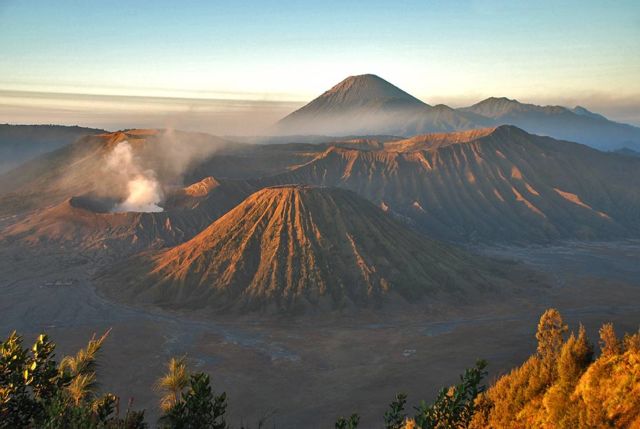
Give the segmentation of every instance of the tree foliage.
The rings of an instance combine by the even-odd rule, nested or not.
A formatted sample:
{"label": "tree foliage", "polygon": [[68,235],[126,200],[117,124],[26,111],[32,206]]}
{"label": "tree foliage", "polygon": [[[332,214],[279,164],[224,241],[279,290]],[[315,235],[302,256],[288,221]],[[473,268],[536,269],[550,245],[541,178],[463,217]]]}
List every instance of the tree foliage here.
{"label": "tree foliage", "polygon": [[601,327],[599,331],[600,339],[600,347],[602,356],[607,356],[607,357],[615,355],[620,354],[622,350],[622,343],[618,339],[616,335],[615,330],[612,323],[606,323]]}
{"label": "tree foliage", "polygon": [[25,427],[43,419],[45,409],[52,401],[61,389],[71,381],[58,371],[54,358],[55,345],[50,341],[46,335],[40,335],[36,340],[31,350],[23,348],[23,338],[14,332],[0,345],[0,427]]}
{"label": "tree foliage", "polygon": [[128,410],[123,418],[119,417],[116,412],[118,400],[116,396],[109,393],[100,396],[96,395],[96,361],[98,353],[108,333],[97,339],[93,337],[85,349],[80,350],[75,356],[66,356],[58,366],[54,356],[55,344],[45,335],[39,335],[31,349],[23,348],[23,338],[14,332],[0,344],[0,428],[120,428],[133,429],[144,428],[144,413]]}
{"label": "tree foliage", "polygon": [[541,318],[536,336],[538,343],[537,353],[529,358],[524,364],[497,380],[493,386],[476,400],[476,412],[470,424],[470,428],[547,428],[552,429],[623,428],[640,428],[640,334],[627,335],[622,342],[618,340],[611,324],[605,324],[600,331],[601,355],[594,361],[594,348],[588,340],[584,327],[580,326],[577,336],[572,332],[565,341],[564,335],[567,330],[557,310],[548,310]]}
{"label": "tree foliage", "polygon": [[476,363],[475,367],[466,370],[464,374],[460,376],[460,383],[456,385],[441,390],[433,404],[428,405],[423,401],[417,409],[418,412],[414,419],[419,428],[426,429],[458,429],[467,428],[474,414],[476,397],[485,390],[485,386],[481,385],[483,379],[487,374],[486,369],[487,365],[486,361],[481,360]]}
{"label": "tree foliage", "polygon": [[[460,376],[460,383],[449,387],[441,389],[435,401],[431,405],[423,401],[415,409],[418,413],[412,418],[408,418],[405,409],[407,398],[406,394],[397,394],[384,415],[384,426],[388,429],[458,429],[467,428],[474,414],[475,408],[475,399],[486,389],[481,383],[486,374],[487,363],[480,359],[474,367],[466,370],[464,374]],[[340,417],[335,425],[336,429],[352,429],[357,427],[360,419],[357,413],[348,418]]]}
{"label": "tree foliage", "polygon": [[389,409],[385,412],[384,417],[384,423],[386,429],[402,429],[404,425],[407,415],[404,411],[407,400],[407,394],[399,393],[389,406]]}
{"label": "tree foliage", "polygon": [[[536,332],[537,350],[523,364],[500,378],[487,390],[482,383],[487,374],[485,361],[479,361],[461,375],[459,383],[441,390],[431,405],[423,401],[415,408],[416,414],[410,418],[406,413],[407,397],[398,393],[382,416],[385,429],[511,429],[532,428],[555,429],[622,428],[640,429],[640,331],[617,338],[612,324],[605,324],[600,330],[600,354],[594,361],[594,350],[583,326],[567,335],[568,329],[558,311],[551,308],[542,315]],[[30,348],[23,347],[23,337],[14,332],[0,344],[0,429],[17,428],[139,429],[147,427],[143,411],[133,411],[130,403],[121,417],[119,398],[111,393],[101,393],[98,381],[99,355],[108,334],[90,340],[86,347],[71,356],[64,357],[58,365],[55,359],[55,344],[41,334]],[[156,383],[156,390],[160,392],[161,427],[176,429],[227,429],[227,393],[216,394],[206,373],[189,373],[186,358],[172,358],[168,363],[167,372]],[[360,423],[360,415],[353,414],[348,417],[340,417],[335,424],[335,429],[356,429]]]}
{"label": "tree foliage", "polygon": [[360,416],[355,413],[347,418],[343,417],[338,418],[335,424],[335,429],[356,429],[358,426],[360,420]]}
{"label": "tree foliage", "polygon": [[169,412],[180,400],[183,392],[189,383],[189,374],[186,366],[185,357],[179,358],[171,358],[167,366],[167,373],[160,378],[156,384],[156,389],[160,391],[163,395],[160,400],[160,408],[165,412]]}
{"label": "tree foliage", "polygon": [[210,379],[208,375],[203,373],[197,373],[190,376],[188,389],[161,418],[161,425],[166,428],[177,429],[227,429],[227,424],[225,420],[225,415],[227,406],[226,393],[215,395],[210,384]]}
{"label": "tree foliage", "polygon": [[81,349],[73,356],[65,356],[60,363],[59,371],[65,375],[70,381],[66,387],[67,393],[76,406],[80,405],[85,398],[94,398],[97,385],[97,357],[110,331],[107,331],[104,335],[99,338],[93,336],[85,349]]}

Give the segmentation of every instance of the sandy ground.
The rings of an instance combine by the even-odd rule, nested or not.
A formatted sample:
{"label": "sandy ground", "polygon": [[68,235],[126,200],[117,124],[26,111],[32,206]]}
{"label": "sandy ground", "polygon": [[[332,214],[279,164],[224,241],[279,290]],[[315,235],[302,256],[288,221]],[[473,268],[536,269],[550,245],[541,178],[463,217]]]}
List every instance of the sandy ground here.
{"label": "sandy ground", "polygon": [[99,377],[102,389],[121,395],[123,401],[133,398],[135,408],[146,408],[151,424],[157,419],[157,396],[151,388],[170,356],[187,355],[194,369],[210,372],[216,390],[228,392],[230,419],[235,428],[243,424],[256,428],[261,417],[268,417],[266,427],[289,428],[331,428],[337,416],[360,412],[364,429],[382,427],[382,414],[396,392],[407,392],[412,405],[433,398],[440,387],[457,381],[458,374],[480,357],[489,360],[492,379],[520,362],[535,349],[534,332],[539,313],[552,306],[559,308],[573,329],[582,321],[595,341],[598,325],[613,320],[619,333],[640,327],[640,242],[570,243],[551,247],[509,247],[475,248],[479,252],[503,258],[511,258],[548,273],[552,287],[533,292],[524,300],[484,305],[449,316],[410,315],[392,320],[330,320],[265,322],[258,320],[199,319],[154,308],[133,307],[108,301],[96,293],[91,280],[96,262],[84,257],[64,255],[31,255],[15,249],[0,249],[0,335],[5,336],[15,328],[30,341],[40,332],[47,332],[58,344],[58,356],[76,351],[93,334],[113,328],[102,358]]}

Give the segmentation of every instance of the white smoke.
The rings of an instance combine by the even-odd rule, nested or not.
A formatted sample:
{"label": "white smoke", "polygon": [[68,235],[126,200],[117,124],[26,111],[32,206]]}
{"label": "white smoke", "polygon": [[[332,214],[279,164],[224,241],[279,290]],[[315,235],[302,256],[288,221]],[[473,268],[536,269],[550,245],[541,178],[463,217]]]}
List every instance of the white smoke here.
{"label": "white smoke", "polygon": [[157,181],[153,178],[138,175],[128,182],[127,186],[128,190],[128,197],[120,204],[115,207],[113,211],[126,212],[160,212],[164,209],[158,205],[162,199],[162,192]]}
{"label": "white smoke", "polygon": [[163,193],[160,185],[153,170],[145,170],[141,168],[134,156],[132,148],[128,141],[125,140],[119,143],[113,150],[107,159],[107,168],[114,173],[126,181],[127,196],[122,203],[115,206],[112,211],[117,212],[159,212],[164,210],[159,205],[163,198]]}

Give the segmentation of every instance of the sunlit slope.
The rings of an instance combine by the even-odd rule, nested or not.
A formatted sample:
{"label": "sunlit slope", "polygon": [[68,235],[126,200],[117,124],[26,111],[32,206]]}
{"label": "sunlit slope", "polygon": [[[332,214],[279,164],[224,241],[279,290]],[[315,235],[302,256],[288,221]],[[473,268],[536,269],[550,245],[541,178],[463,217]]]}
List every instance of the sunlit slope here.
{"label": "sunlit slope", "polygon": [[494,129],[473,130],[469,132],[420,136],[403,141],[388,143],[385,150],[357,150],[334,147],[298,169],[262,181],[267,185],[298,183],[341,187],[355,191],[380,206],[403,216],[416,225],[440,237],[453,240],[490,241],[543,241],[557,239],[603,239],[638,236],[640,229],[640,160],[613,154],[606,154],[578,144],[532,135],[512,126],[501,126]]}
{"label": "sunlit slope", "polygon": [[302,311],[310,307],[327,309],[355,305],[381,305],[387,298],[401,296],[411,300],[423,297],[436,301],[469,300],[481,293],[499,288],[501,272],[492,261],[474,256],[427,238],[409,229],[369,202],[348,191],[336,189],[295,186],[266,188],[254,194],[191,240],[177,247],[158,253],[145,254],[106,276],[109,291],[116,296],[133,298],[176,307],[210,307],[275,311]]}

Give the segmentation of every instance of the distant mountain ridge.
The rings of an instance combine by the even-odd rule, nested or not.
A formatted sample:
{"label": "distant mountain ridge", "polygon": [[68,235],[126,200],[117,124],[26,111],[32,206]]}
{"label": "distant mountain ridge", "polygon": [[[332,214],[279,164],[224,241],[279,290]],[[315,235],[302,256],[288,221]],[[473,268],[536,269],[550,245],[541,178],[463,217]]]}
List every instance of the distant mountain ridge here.
{"label": "distant mountain ridge", "polygon": [[597,151],[584,145],[529,134],[517,127],[505,126],[446,134],[432,134],[388,143],[380,150],[333,147],[306,164],[290,171],[255,183],[256,187],[295,183],[346,188],[401,216],[416,226],[439,238],[454,241],[489,242],[543,242],[561,239],[602,239],[621,238],[640,235],[640,189],[629,184],[640,183],[640,159]]}
{"label": "distant mountain ridge", "polygon": [[561,106],[544,106],[522,103],[513,99],[491,97],[469,107],[459,109],[460,111],[469,112],[492,119],[498,124],[509,124],[517,126],[528,132],[581,143],[606,151],[623,147],[640,148],[640,128],[611,121],[601,115],[592,112],[583,107],[579,106],[572,109]]}
{"label": "distant mountain ridge", "polygon": [[290,135],[322,135],[377,134],[396,135],[408,137],[427,133],[456,131],[503,125],[515,125],[529,132],[584,144],[606,151],[627,147],[640,151],[640,128],[612,121],[581,106],[570,108],[559,106],[541,106],[523,103],[504,97],[491,97],[468,107],[454,109],[442,104],[433,106],[421,101],[376,75],[366,74],[347,78],[306,105],[280,120],[274,127],[273,134]]}
{"label": "distant mountain ridge", "polygon": [[625,147],[623,147],[612,152],[619,154],[627,156],[640,157],[640,151],[638,151]]}
{"label": "distant mountain ridge", "polygon": [[379,134],[404,136],[423,133],[429,130],[438,131],[451,131],[457,129],[472,128],[483,120],[474,115],[460,112],[443,105],[431,106],[421,101],[376,75],[367,75],[350,76],[306,105],[280,120],[275,126],[274,134],[312,134],[337,135],[366,135]]}
{"label": "distant mountain ridge", "polygon": [[45,153],[50,152],[72,143],[81,137],[92,134],[101,134],[105,130],[75,126],[47,125],[22,125],[0,124],[0,174],[5,172],[27,161]]}

